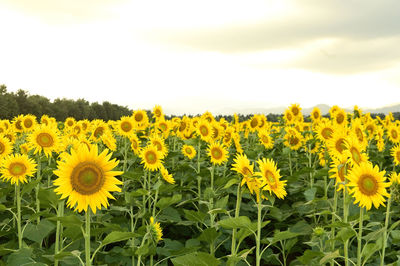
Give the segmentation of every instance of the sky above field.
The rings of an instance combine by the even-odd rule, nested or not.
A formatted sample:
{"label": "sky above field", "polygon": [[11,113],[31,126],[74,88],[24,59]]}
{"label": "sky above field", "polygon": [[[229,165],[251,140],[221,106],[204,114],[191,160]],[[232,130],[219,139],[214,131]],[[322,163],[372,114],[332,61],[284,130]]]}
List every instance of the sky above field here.
{"label": "sky above field", "polygon": [[91,102],[107,101],[137,109],[150,109],[158,104],[169,114],[202,113],[208,110],[215,113],[258,107],[263,108],[289,105],[297,102],[303,107],[309,107],[319,104],[338,105],[342,107],[358,106],[375,108],[400,102],[400,0],[378,1],[373,0],[345,1],[322,0],[264,1],[207,0],[197,1],[180,0],[142,1],[114,0],[0,0],[0,84],[6,84],[9,91],[26,90],[31,94],[40,94],[52,100],[56,98],[85,99]]}

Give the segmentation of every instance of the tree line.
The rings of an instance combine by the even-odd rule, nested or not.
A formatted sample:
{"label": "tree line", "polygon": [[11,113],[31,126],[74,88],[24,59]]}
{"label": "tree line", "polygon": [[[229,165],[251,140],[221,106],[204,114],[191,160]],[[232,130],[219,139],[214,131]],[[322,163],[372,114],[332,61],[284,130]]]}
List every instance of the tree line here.
{"label": "tree line", "polygon": [[63,121],[68,117],[73,117],[77,120],[87,119],[92,120],[97,119],[101,119],[106,121],[111,120],[117,120],[124,116],[128,116],[132,114],[132,110],[127,107],[122,106],[105,101],[101,104],[97,102],[91,103],[83,99],[74,100],[63,98],[64,99],[57,98],[52,102],[46,97],[38,95],[30,95],[27,91],[20,89],[16,92],[8,92],[6,85],[0,85],[0,119],[11,119],[21,114],[32,114],[39,118],[44,114],[56,118],[57,121]]}

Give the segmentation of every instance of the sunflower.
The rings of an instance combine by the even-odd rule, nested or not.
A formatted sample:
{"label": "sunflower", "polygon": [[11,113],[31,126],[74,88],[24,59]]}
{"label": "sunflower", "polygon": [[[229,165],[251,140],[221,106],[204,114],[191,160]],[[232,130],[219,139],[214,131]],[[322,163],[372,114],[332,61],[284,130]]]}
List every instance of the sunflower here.
{"label": "sunflower", "polygon": [[26,143],[24,143],[20,145],[19,148],[19,152],[22,154],[28,154],[30,149],[29,150],[29,145]]}
{"label": "sunflower", "polygon": [[284,140],[284,145],[288,147],[292,150],[297,150],[301,148],[302,146],[303,138],[301,134],[295,130],[288,130],[284,137],[285,141]]}
{"label": "sunflower", "polygon": [[293,115],[293,116],[297,117],[302,116],[301,111],[300,105],[298,104],[292,104],[289,108],[291,112]]}
{"label": "sunflower", "polygon": [[340,107],[336,105],[335,105],[331,107],[329,111],[331,117],[334,117],[335,113],[340,109]]}
{"label": "sunflower", "polygon": [[367,122],[363,125],[365,125],[365,129],[367,130],[368,134],[368,138],[371,139],[372,139],[375,133],[376,133],[376,129],[377,127],[375,123],[375,120],[372,120]]}
{"label": "sunflower", "polygon": [[210,123],[214,121],[215,119],[211,112],[207,111],[206,112],[202,114],[201,119],[203,119],[209,122]]}
{"label": "sunflower", "polygon": [[132,134],[129,138],[129,139],[131,143],[131,148],[136,155],[140,155],[141,151],[140,143],[141,145],[141,143],[139,139],[136,134]]}
{"label": "sunflower", "polygon": [[91,121],[91,133],[92,131],[90,138],[92,141],[96,142],[101,140],[101,136],[104,134],[110,133],[109,132],[110,130],[108,125],[102,120],[98,119]]}
{"label": "sunflower", "polygon": [[13,146],[9,139],[0,135],[0,159],[8,155],[12,152],[13,148]]}
{"label": "sunflower", "polygon": [[169,136],[170,132],[170,124],[168,120],[160,119],[161,120],[157,121],[155,125],[157,129],[161,132],[164,138],[167,138]]}
{"label": "sunflower", "polygon": [[223,137],[224,133],[224,128],[217,122],[215,120],[212,124],[211,122],[212,134],[211,136],[213,141],[216,141]]}
{"label": "sunflower", "polygon": [[399,144],[395,146],[390,150],[390,154],[394,157],[393,158],[395,165],[399,165],[400,163],[400,146]]}
{"label": "sunflower", "polygon": [[372,203],[376,209],[381,205],[385,206],[385,197],[391,196],[387,193],[386,188],[390,186],[390,183],[385,182],[386,178],[385,176],[385,171],[379,171],[379,167],[377,166],[374,167],[371,162],[363,162],[359,165],[355,165],[351,170],[350,173],[346,176],[349,181],[347,185],[349,188],[349,193],[352,194],[355,199],[354,204],[359,203],[359,207],[366,207],[367,210],[371,209]]}
{"label": "sunflower", "polygon": [[366,135],[364,132],[364,127],[360,119],[355,119],[352,123],[351,128],[352,126],[352,131],[356,136],[359,143],[360,144],[363,146],[367,146],[368,142]]}
{"label": "sunflower", "polygon": [[214,142],[210,144],[207,150],[207,154],[209,155],[211,159],[211,163],[215,164],[220,165],[228,161],[228,152],[225,147],[221,144],[217,142]]}
{"label": "sunflower", "polygon": [[34,154],[41,153],[43,150],[44,154],[48,157],[51,156],[52,152],[57,152],[60,144],[60,139],[58,135],[58,133],[56,129],[50,126],[40,125],[42,126],[37,126],[34,130],[31,135],[28,136],[28,142],[30,146],[30,148],[34,150]]}
{"label": "sunflower", "polygon": [[254,132],[258,127],[259,123],[259,119],[258,115],[254,115],[250,120],[248,123],[250,131],[250,132]]}
{"label": "sunflower", "polygon": [[254,165],[250,164],[250,162],[246,155],[244,154],[237,154],[235,159],[233,159],[234,163],[231,165],[234,167],[230,168],[235,171],[239,174],[241,174],[244,178],[241,185],[243,185],[245,182],[247,178],[249,178],[253,177],[254,173]]}
{"label": "sunflower", "polygon": [[212,130],[212,129],[209,122],[206,120],[200,120],[197,125],[197,133],[201,138],[203,140],[207,142],[211,140]]}
{"label": "sunflower", "polygon": [[91,145],[90,148],[82,145],[76,150],[71,148],[71,154],[66,153],[63,157],[64,160],[58,162],[57,168],[53,173],[59,177],[53,182],[56,187],[54,191],[58,194],[61,194],[61,200],[68,197],[67,204],[69,208],[75,208],[78,212],[87,211],[89,206],[95,214],[97,209],[101,209],[101,206],[108,207],[108,198],[114,199],[110,192],[120,192],[121,188],[117,186],[123,183],[114,176],[123,174],[122,171],[112,171],[118,165],[118,161],[111,159],[112,154],[106,149],[98,155],[98,145]]}
{"label": "sunflower", "polygon": [[196,151],[194,147],[190,145],[183,145],[181,150],[183,155],[190,159],[193,159],[196,155]]}
{"label": "sunflower", "polygon": [[320,120],[321,118],[321,112],[319,108],[317,107],[315,107],[312,111],[310,115],[312,121],[315,122]]}
{"label": "sunflower", "polygon": [[162,176],[165,181],[171,184],[175,184],[175,180],[172,175],[173,174],[169,174],[168,170],[162,165],[160,169],[161,174]]}
{"label": "sunflower", "polygon": [[332,164],[330,165],[331,169],[328,171],[331,173],[330,178],[335,178],[336,182],[337,189],[338,191],[344,188],[346,173],[350,168],[351,167],[347,162],[347,158],[345,157],[338,159],[334,156],[332,159]]}
{"label": "sunflower", "polygon": [[47,115],[45,114],[41,116],[40,123],[46,125],[47,127],[50,123],[50,117]]}
{"label": "sunflower", "polygon": [[347,125],[347,117],[346,112],[342,109],[339,108],[334,114],[333,117],[334,124],[338,126],[342,126],[342,127]]}
{"label": "sunflower", "polygon": [[162,230],[159,222],[154,222],[154,216],[150,217],[149,231],[154,241],[157,243],[162,240],[162,236],[163,236]]}
{"label": "sunflower", "polygon": [[114,134],[108,133],[101,135],[101,141],[102,141],[104,145],[106,145],[108,149],[114,152],[114,150],[115,152],[117,147],[116,143],[116,140],[113,135]]}
{"label": "sunflower", "polygon": [[37,164],[25,154],[13,154],[3,158],[1,169],[0,167],[1,178],[4,180],[9,181],[13,184],[19,185],[19,183],[27,183],[27,176],[32,176],[36,172],[36,168]]}
{"label": "sunflower", "polygon": [[155,105],[154,109],[153,107],[153,112],[154,116],[156,119],[156,120],[160,119],[164,116],[163,111],[160,105]]}
{"label": "sunflower", "polygon": [[24,133],[25,132],[29,132],[33,130],[33,129],[37,124],[36,117],[34,115],[30,115],[28,114],[23,117],[21,125],[22,125]]}
{"label": "sunflower", "polygon": [[117,123],[117,132],[122,136],[129,137],[127,136],[131,135],[134,129],[134,122],[132,118],[133,117],[124,116],[120,118],[120,119]]}
{"label": "sunflower", "polygon": [[150,171],[155,171],[161,168],[162,166],[162,161],[161,157],[162,157],[161,153],[156,149],[158,148],[152,145],[147,145],[141,152],[140,156],[142,159],[141,163],[144,164],[144,168],[149,170]]}
{"label": "sunflower", "polygon": [[342,128],[336,128],[331,138],[327,141],[326,145],[327,145],[329,155],[332,157],[341,158],[344,154],[345,149],[346,151],[346,140],[348,136],[348,134],[346,130]]}
{"label": "sunflower", "polygon": [[68,130],[68,129],[72,129],[73,127],[76,123],[76,122],[75,118],[71,117],[70,117],[66,118],[66,119],[64,123],[64,128]]}
{"label": "sunflower", "polygon": [[330,121],[321,121],[318,125],[316,129],[317,137],[324,143],[329,140],[332,136],[334,132],[334,128],[331,123]]}
{"label": "sunflower", "polygon": [[282,181],[281,178],[279,169],[277,169],[276,163],[271,159],[267,159],[263,158],[258,160],[257,163],[259,167],[260,171],[255,174],[260,176],[262,181],[261,185],[263,190],[268,190],[272,195],[272,191],[278,198],[282,199],[288,194],[284,188],[287,182],[286,180]]}
{"label": "sunflower", "polygon": [[389,176],[389,183],[391,184],[395,183],[396,184],[400,184],[400,174],[396,173],[397,172],[392,172]]}
{"label": "sunflower", "polygon": [[261,144],[268,150],[273,148],[274,146],[274,142],[269,133],[270,133],[269,130],[265,129],[264,130],[258,131],[258,137]]}
{"label": "sunflower", "polygon": [[165,143],[164,139],[163,139],[157,135],[153,135],[153,136],[149,138],[149,143],[150,141],[151,145],[155,146],[160,153],[161,155],[161,159],[163,159],[167,156],[168,152],[168,149]]}
{"label": "sunflower", "polygon": [[232,138],[234,143],[235,147],[237,153],[242,153],[244,152],[242,148],[242,146],[240,142],[240,136],[237,132],[236,134],[234,134]]}
{"label": "sunflower", "polygon": [[348,158],[349,158],[349,161],[352,166],[355,164],[359,165],[360,163],[368,161],[368,156],[364,152],[366,149],[366,147],[361,145],[358,141],[356,136],[352,134],[350,134],[346,139],[345,143],[345,147],[346,147],[343,154]]}
{"label": "sunflower", "polygon": [[400,142],[400,131],[399,127],[394,124],[391,124],[387,129],[387,134],[389,139],[392,143],[396,143],[396,144]]}
{"label": "sunflower", "polygon": [[284,117],[283,117],[285,121],[286,124],[292,124],[294,120],[294,118],[295,118],[293,114],[290,110],[291,109],[286,109],[284,113]]}
{"label": "sunflower", "polygon": [[142,130],[146,129],[146,128],[148,125],[149,121],[148,116],[146,112],[147,111],[141,110],[137,110],[133,112],[133,117],[134,121],[136,124],[137,129]]}
{"label": "sunflower", "polygon": [[23,124],[22,126],[23,120],[23,115],[19,115],[13,119],[12,123],[14,131],[17,133],[23,132]]}

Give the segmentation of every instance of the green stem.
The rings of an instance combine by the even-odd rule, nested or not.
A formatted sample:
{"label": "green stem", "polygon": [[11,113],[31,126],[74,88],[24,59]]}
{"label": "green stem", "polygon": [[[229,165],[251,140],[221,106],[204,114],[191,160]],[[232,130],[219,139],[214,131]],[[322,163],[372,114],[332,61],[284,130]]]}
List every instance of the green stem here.
{"label": "green stem", "polygon": [[[235,218],[238,218],[239,216],[241,200],[242,197],[241,192],[241,185],[239,182],[237,190],[237,198],[235,210]],[[237,231],[235,227],[232,232],[232,238],[231,251],[231,255],[236,255],[236,235]]]}
{"label": "green stem", "polygon": [[385,265],[384,263],[386,244],[387,246],[387,230],[390,218],[390,211],[392,195],[392,190],[390,187],[390,195],[388,199],[386,214],[385,219],[385,224],[383,236],[383,243],[381,255],[381,260],[380,264],[381,266]]}
{"label": "green stem", "polygon": [[[60,249],[60,244],[62,237],[61,231],[62,232],[61,222],[58,219],[56,227],[55,247],[55,255],[57,255],[59,253]],[[57,217],[61,217],[63,216],[64,202],[63,200],[60,200],[58,203]],[[55,258],[54,265],[57,266],[59,262],[57,259],[56,260]]]}
{"label": "green stem", "polygon": [[291,150],[289,150],[289,156],[288,154],[289,158],[289,164],[290,176],[294,175],[293,174],[292,165],[291,154]]}
{"label": "green stem", "polygon": [[85,266],[91,266],[90,249],[90,213],[91,211],[89,206],[85,214],[86,214],[85,233],[85,253],[86,261]]}
{"label": "green stem", "polygon": [[357,246],[357,266],[361,266],[362,262],[361,252],[362,244],[362,240],[363,222],[363,207],[360,207],[359,227],[359,230],[357,238],[358,245]]}
{"label": "green stem", "polygon": [[21,221],[21,203],[20,188],[18,184],[15,184],[16,197],[17,209],[17,223],[18,239],[19,249],[23,248],[22,247],[22,238]]}
{"label": "green stem", "polygon": [[[127,165],[127,154],[128,150],[127,143],[127,139],[128,138],[124,137],[124,157],[123,168],[123,172],[125,173]],[[122,180],[124,184],[125,182],[123,174],[122,176],[123,180]]]}
{"label": "green stem", "polygon": [[[312,155],[310,151],[311,147],[311,145],[308,145],[308,163],[310,165],[308,165],[310,169],[312,166]],[[310,172],[310,187],[312,188],[314,183],[313,174],[311,170]]]}
{"label": "green stem", "polygon": [[[37,180],[39,180],[38,185],[37,183],[35,191],[36,201],[36,211],[37,215],[40,211],[40,207],[39,192],[40,188],[41,172],[41,158],[39,152],[37,155]],[[40,222],[40,217],[38,214],[37,218],[37,224],[41,223]]]}
{"label": "green stem", "polygon": [[156,205],[158,198],[159,191],[159,187],[157,185],[157,187],[154,200],[153,205],[153,209],[152,216],[155,217],[156,211]]}
{"label": "green stem", "polygon": [[[348,217],[348,212],[347,195],[347,188],[348,187],[344,186],[343,197],[343,222],[346,223],[347,223]],[[347,266],[349,265],[348,252],[348,246],[349,240],[347,239],[344,244],[344,250],[345,266]]]}
{"label": "green stem", "polygon": [[[334,197],[333,212],[331,222],[331,224],[334,224],[336,218],[337,206],[338,197],[337,194],[337,189],[338,188],[334,187]],[[335,248],[335,228],[336,227],[332,226],[331,231],[331,240],[332,242],[331,247],[331,251],[333,252]],[[334,261],[332,259],[331,264],[332,266],[334,265]]]}
{"label": "green stem", "polygon": [[[213,163],[211,170],[211,189],[213,193],[214,191],[214,165]],[[213,240],[212,243],[210,245],[210,253],[213,257],[214,256],[215,250],[215,244]],[[215,216],[214,214],[210,212],[210,226],[211,228],[214,227],[214,220]],[[213,196],[211,196],[210,201],[210,210],[213,210],[214,204],[214,200]]]}
{"label": "green stem", "polygon": [[[257,198],[258,203],[257,204],[258,215],[257,216],[257,228],[256,247],[256,266],[260,266],[261,257],[260,257],[261,231],[261,213],[262,209],[261,202],[261,198]],[[260,191],[260,196],[261,194],[261,189]]]}

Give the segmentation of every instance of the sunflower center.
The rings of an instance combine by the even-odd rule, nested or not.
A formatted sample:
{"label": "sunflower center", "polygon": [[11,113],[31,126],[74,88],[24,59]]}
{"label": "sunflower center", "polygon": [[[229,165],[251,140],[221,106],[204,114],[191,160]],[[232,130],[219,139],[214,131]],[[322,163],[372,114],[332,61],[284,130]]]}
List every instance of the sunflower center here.
{"label": "sunflower center", "polygon": [[156,153],[152,151],[148,151],[145,155],[146,160],[148,164],[155,164],[157,161],[157,157]]}
{"label": "sunflower center", "polygon": [[179,131],[181,132],[185,130],[187,125],[185,124],[187,123],[182,121],[180,124]]}
{"label": "sunflower center", "polygon": [[161,151],[162,150],[162,146],[160,142],[158,141],[153,141],[153,145],[155,145],[158,151]]}
{"label": "sunflower center", "polygon": [[366,128],[371,136],[372,132],[373,134],[374,129],[372,125],[368,125]]}
{"label": "sunflower center", "polygon": [[250,126],[253,128],[257,127],[258,123],[258,120],[255,118],[253,118],[250,123]]}
{"label": "sunflower center", "polygon": [[319,113],[318,112],[314,112],[313,115],[314,118],[317,119],[319,118]]}
{"label": "sunflower center", "polygon": [[295,136],[291,136],[289,139],[289,143],[291,146],[295,146],[299,143],[299,139]]}
{"label": "sunflower center", "polygon": [[270,170],[266,170],[265,172],[265,176],[270,186],[275,186],[276,184],[276,180],[274,175]]}
{"label": "sunflower center", "polygon": [[203,136],[207,136],[209,133],[209,131],[207,127],[202,125],[201,127],[200,125],[200,132]]}
{"label": "sunflower center", "polygon": [[42,147],[52,147],[54,143],[54,139],[53,138],[50,134],[44,132],[37,134],[36,140],[37,144]]}
{"label": "sunflower center", "polygon": [[15,126],[18,130],[22,130],[21,122],[19,119],[17,122],[16,120]]}
{"label": "sunflower center", "polygon": [[291,111],[292,111],[293,115],[296,116],[299,114],[299,109],[297,107],[293,107]]}
{"label": "sunflower center", "polygon": [[341,182],[344,182],[345,180],[345,170],[346,172],[345,164],[342,164],[338,166],[338,177],[340,178]]}
{"label": "sunflower center", "polygon": [[244,176],[247,177],[251,177],[253,175],[250,169],[246,166],[245,165],[242,169],[242,171],[241,171]]}
{"label": "sunflower center", "polygon": [[358,182],[358,186],[361,192],[362,193],[368,196],[375,195],[378,189],[378,185],[377,181],[375,177],[369,174],[364,174],[362,175],[361,175]]}
{"label": "sunflower center", "polygon": [[143,120],[143,114],[141,113],[136,113],[135,116],[135,121],[140,122]]}
{"label": "sunflower center", "polygon": [[269,143],[269,138],[267,136],[263,135],[261,139],[263,143],[267,143],[265,144]]}
{"label": "sunflower center", "polygon": [[[400,150],[395,153],[396,158],[400,163]],[[0,154],[1,152],[1,142],[0,144]]]}
{"label": "sunflower center", "polygon": [[218,129],[214,127],[213,130],[212,138],[213,137],[215,139],[217,139],[219,135],[219,130]]}
{"label": "sunflower center", "polygon": [[354,161],[358,164],[360,164],[361,160],[361,155],[359,151],[355,147],[351,147],[350,151],[352,156],[353,161]]}
{"label": "sunflower center", "polygon": [[186,153],[188,154],[192,154],[192,151],[188,146],[185,150]]}
{"label": "sunflower center", "polygon": [[332,138],[331,137],[333,133],[333,130],[331,128],[325,127],[327,128],[322,129],[321,134],[325,140],[326,139]]}
{"label": "sunflower center", "polygon": [[342,124],[344,121],[344,115],[341,113],[339,113],[336,118],[336,122],[339,124]]}
{"label": "sunflower center", "polygon": [[33,124],[32,120],[30,119],[25,119],[24,121],[24,125],[26,128],[30,128]]}
{"label": "sunflower center", "polygon": [[339,138],[336,142],[335,147],[338,152],[341,153],[346,149],[345,145],[345,141],[344,138]]}
{"label": "sunflower center", "polygon": [[5,149],[5,145],[1,142],[0,143],[0,154],[4,153]]}
{"label": "sunflower center", "polygon": [[292,116],[289,112],[287,115],[287,120],[290,121],[292,120]]}
{"label": "sunflower center", "polygon": [[95,133],[93,133],[96,138],[98,138],[102,135],[104,131],[103,127],[97,127],[94,132]]}
{"label": "sunflower center", "polygon": [[72,127],[74,123],[72,122],[74,121],[69,120],[67,123],[68,126],[71,127]]}
{"label": "sunflower center", "polygon": [[81,132],[81,129],[79,125],[78,125],[74,127],[74,131],[77,135],[78,134]]}
{"label": "sunflower center", "polygon": [[166,131],[167,127],[166,124],[162,123],[159,125],[161,130],[164,131]]}
{"label": "sunflower center", "polygon": [[360,128],[356,128],[355,133],[356,131],[356,135],[359,141],[359,142],[363,142],[364,138],[363,134]]}
{"label": "sunflower center", "polygon": [[391,131],[391,137],[392,135],[393,139],[397,139],[398,137],[398,135],[397,130],[393,129]]}
{"label": "sunflower center", "polygon": [[104,172],[96,163],[90,162],[81,162],[74,168],[71,174],[71,184],[73,189],[79,193],[83,195],[90,195],[95,193],[99,191],[103,187],[105,180]]}
{"label": "sunflower center", "polygon": [[129,132],[132,128],[131,122],[130,124],[128,121],[125,121],[121,123],[121,129],[125,132]]}
{"label": "sunflower center", "polygon": [[27,168],[26,167],[23,163],[17,162],[12,162],[9,167],[9,171],[12,176],[20,176],[26,173]]}
{"label": "sunflower center", "polygon": [[136,149],[137,149],[138,145],[137,141],[135,140],[131,140],[133,148]]}
{"label": "sunflower center", "polygon": [[160,117],[161,115],[161,111],[158,109],[155,110],[155,115],[156,117]]}
{"label": "sunflower center", "polygon": [[223,155],[221,150],[217,147],[216,147],[212,149],[211,152],[213,158],[217,159],[217,160],[222,158],[222,154]]}

